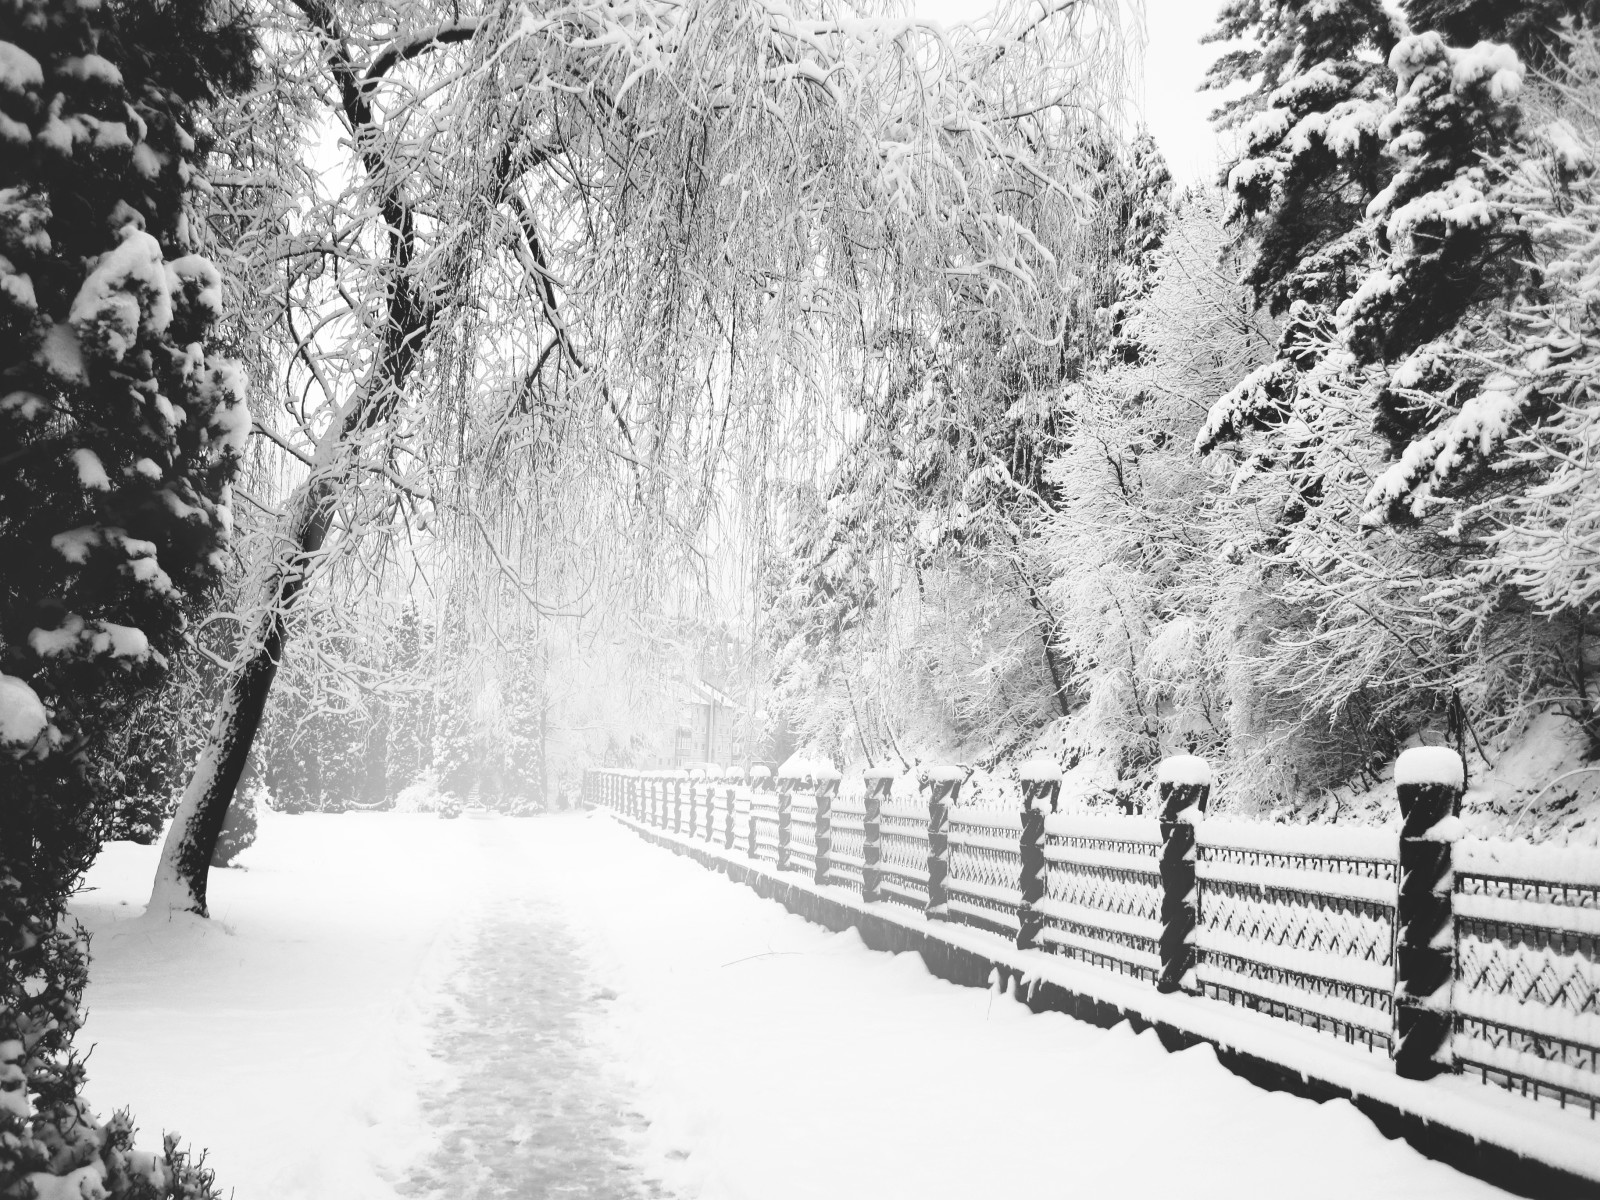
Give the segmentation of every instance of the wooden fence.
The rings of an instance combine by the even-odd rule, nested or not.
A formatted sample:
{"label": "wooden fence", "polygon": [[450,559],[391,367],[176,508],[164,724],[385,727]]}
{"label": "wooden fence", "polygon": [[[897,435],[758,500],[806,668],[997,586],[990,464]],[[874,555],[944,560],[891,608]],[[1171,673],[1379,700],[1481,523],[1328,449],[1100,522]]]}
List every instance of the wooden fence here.
{"label": "wooden fence", "polygon": [[1018,770],[1024,799],[1016,812],[960,805],[963,771],[925,767],[915,782],[881,769],[867,772],[860,795],[841,797],[839,773],[816,765],[777,778],[760,766],[751,773],[589,771],[584,798],[641,823],[731,851],[826,886],[851,891],[862,906],[898,905],[1146,983],[1160,991],[1200,995],[1320,1031],[1388,1057],[1404,1078],[1458,1073],[1595,1116],[1600,1108],[1600,852],[1461,837],[1459,768],[1435,751],[1412,751],[1397,766],[1401,829],[1291,826],[1207,819],[1211,777],[1203,761],[1186,756],[1165,761],[1158,772],[1159,811],[1150,816],[1058,813],[1060,774],[1052,763],[1028,762]]}

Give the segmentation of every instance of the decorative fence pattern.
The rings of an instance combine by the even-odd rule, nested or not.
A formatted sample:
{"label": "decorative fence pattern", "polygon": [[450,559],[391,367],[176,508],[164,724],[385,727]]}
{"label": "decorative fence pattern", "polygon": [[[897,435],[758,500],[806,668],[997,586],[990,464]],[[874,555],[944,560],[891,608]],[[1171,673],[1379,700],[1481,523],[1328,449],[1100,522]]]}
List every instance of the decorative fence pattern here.
{"label": "decorative fence pattern", "polygon": [[1160,830],[1157,821],[1137,817],[1050,815],[1044,821],[1045,896],[1037,906],[1044,920],[1036,941],[1040,947],[1098,966],[1154,982],[1160,970],[1159,943],[1161,928]]}
{"label": "decorative fence pattern", "polygon": [[1586,1107],[1593,1115],[1600,1103],[1600,867],[1594,852],[1469,840],[1456,845],[1453,911],[1458,955],[1456,984],[1452,1000],[1455,1017],[1453,1048],[1457,1062],[1486,1081]]}
{"label": "decorative fence pattern", "polygon": [[1397,840],[1389,830],[1318,829],[1316,851],[1309,850],[1303,829],[1241,822],[1207,822],[1199,827],[1197,870],[1199,920],[1196,974],[1206,994],[1321,1029],[1374,1048],[1390,1049],[1393,1017],[1395,915],[1398,889]]}
{"label": "decorative fence pattern", "polygon": [[1052,764],[1023,764],[1021,812],[958,807],[962,774],[945,767],[927,770],[919,800],[895,796],[893,775],[869,771],[865,796],[842,796],[832,768],[807,767],[775,781],[766,769],[691,780],[676,773],[590,772],[585,797],[648,825],[674,831],[860,894],[864,903],[888,903],[988,931],[1028,948],[1314,1029],[1393,1058],[1397,1073],[1418,1079],[1449,1071],[1600,1115],[1600,852],[1461,838],[1459,763],[1451,770],[1437,752],[1411,751],[1397,767],[1403,828],[1298,827],[1205,819],[1210,775],[1200,759],[1168,759],[1158,777],[1162,805],[1157,817],[1057,814],[1059,773]]}
{"label": "decorative fence pattern", "polygon": [[880,811],[880,834],[881,858],[878,869],[878,893],[880,898],[922,910],[928,908],[928,876],[929,848],[927,807],[910,802],[891,802],[883,805]]}

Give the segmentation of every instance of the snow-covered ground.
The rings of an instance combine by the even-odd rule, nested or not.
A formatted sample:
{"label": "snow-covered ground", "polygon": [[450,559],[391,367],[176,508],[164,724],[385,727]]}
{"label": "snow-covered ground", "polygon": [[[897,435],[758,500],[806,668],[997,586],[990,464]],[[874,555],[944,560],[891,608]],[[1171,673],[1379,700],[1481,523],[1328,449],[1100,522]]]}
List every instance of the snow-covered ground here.
{"label": "snow-covered ground", "polygon": [[212,924],[139,917],[155,850],[116,843],[107,849],[75,909],[96,934],[90,1017],[92,1099],[106,1107],[128,1103],[149,1129],[169,1125],[209,1151],[220,1178],[242,1200],[450,1195],[879,1200],[984,1196],[1471,1197],[1503,1194],[1385,1139],[1347,1103],[1321,1105],[1252,1087],[1223,1070],[1207,1047],[1168,1055],[1150,1034],[1100,1030],[931,978],[915,956],[871,953],[853,932],[830,934],[687,860],[648,845],[602,815],[459,821],[395,814],[266,815],[245,869],[214,874]]}

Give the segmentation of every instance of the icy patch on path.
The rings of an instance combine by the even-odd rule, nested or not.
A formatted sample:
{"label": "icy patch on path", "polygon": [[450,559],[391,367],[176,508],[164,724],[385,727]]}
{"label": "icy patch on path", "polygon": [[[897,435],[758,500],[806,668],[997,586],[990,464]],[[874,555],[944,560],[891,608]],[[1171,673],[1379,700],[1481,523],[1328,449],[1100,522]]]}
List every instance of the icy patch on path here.
{"label": "icy patch on path", "polygon": [[623,1102],[625,1080],[604,1062],[594,1044],[594,1023],[607,1020],[612,994],[595,986],[585,973],[579,948],[547,907],[526,901],[507,902],[480,927],[449,992],[452,1002],[434,1026],[434,1051],[451,1069],[457,1085],[423,1106],[441,1146],[400,1189],[401,1195],[469,1200],[568,1196],[610,1200],[655,1200],[668,1194],[636,1167],[629,1144],[644,1120]]}

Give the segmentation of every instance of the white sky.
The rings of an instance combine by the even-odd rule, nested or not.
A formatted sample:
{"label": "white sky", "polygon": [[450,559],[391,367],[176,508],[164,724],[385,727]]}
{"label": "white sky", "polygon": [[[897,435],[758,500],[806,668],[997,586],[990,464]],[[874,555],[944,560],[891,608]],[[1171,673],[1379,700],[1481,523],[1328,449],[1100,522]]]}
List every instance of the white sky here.
{"label": "white sky", "polygon": [[[1142,116],[1166,157],[1173,175],[1181,184],[1210,177],[1219,159],[1218,141],[1206,118],[1219,100],[1214,94],[1195,91],[1221,47],[1200,44],[1199,38],[1210,29],[1223,0],[1144,0],[1148,40],[1144,58]],[[993,8],[994,0],[910,0],[916,15],[948,23],[970,21]]]}

